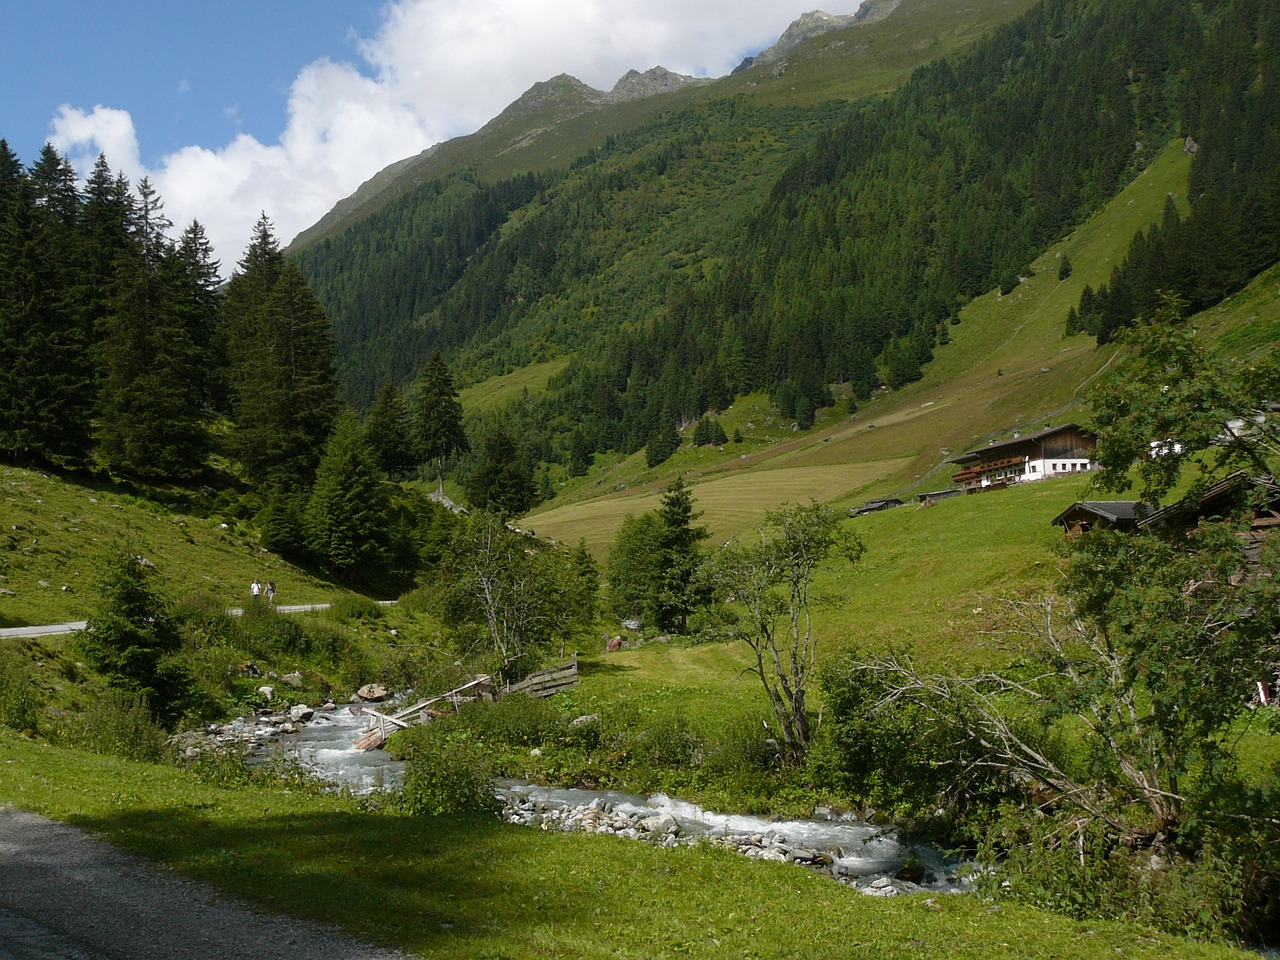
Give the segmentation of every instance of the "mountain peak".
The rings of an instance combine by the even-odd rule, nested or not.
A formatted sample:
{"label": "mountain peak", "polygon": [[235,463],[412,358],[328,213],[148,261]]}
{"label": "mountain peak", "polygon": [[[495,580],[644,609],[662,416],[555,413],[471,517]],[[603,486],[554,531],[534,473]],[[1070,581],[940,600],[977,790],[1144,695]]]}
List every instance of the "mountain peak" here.
{"label": "mountain peak", "polygon": [[776,43],[753,57],[748,57],[735,69],[735,73],[753,66],[773,63],[779,61],[804,42],[816,36],[856,24],[874,22],[888,16],[903,0],[865,0],[852,15],[833,15],[820,10],[807,11],[790,24]]}
{"label": "mountain peak", "polygon": [[674,73],[661,66],[656,66],[643,73],[630,69],[615,85],[607,96],[609,102],[618,102],[641,99],[660,94],[667,93],[687,85],[709,83],[709,79],[700,78]]}

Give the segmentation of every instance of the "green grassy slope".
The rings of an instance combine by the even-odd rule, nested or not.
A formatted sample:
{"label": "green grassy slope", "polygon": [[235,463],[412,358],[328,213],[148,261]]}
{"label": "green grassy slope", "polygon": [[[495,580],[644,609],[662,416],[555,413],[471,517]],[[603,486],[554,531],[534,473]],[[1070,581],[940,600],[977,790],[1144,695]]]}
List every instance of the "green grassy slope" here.
{"label": "green grassy slope", "polygon": [[[658,471],[644,470],[642,455],[605,464],[528,518],[528,525],[543,535],[570,542],[585,538],[590,549],[602,556],[625,515],[651,509],[661,490],[678,472],[690,483],[716,537],[723,539],[751,528],[769,506],[813,498],[845,508],[875,496],[911,494],[949,486],[952,469],[946,460],[973,446],[1009,432],[1088,416],[1079,405],[1086,385],[1108,364],[1114,349],[1099,349],[1089,336],[1064,336],[1066,314],[1086,284],[1103,284],[1137,229],[1158,219],[1168,194],[1183,200],[1190,157],[1175,143],[1160,158],[1100,212],[1046,252],[1034,264],[1035,273],[1004,298],[994,291],[968,305],[951,331],[951,343],[938,349],[922,380],[865,404],[853,418],[829,412],[813,431],[792,435],[785,424],[769,423],[772,415],[761,397],[741,400],[721,417],[727,433],[741,428],[748,443],[726,445],[722,453],[684,447]],[[1066,281],[1057,280],[1059,257],[1070,256],[1074,272]]]}
{"label": "green grassy slope", "polygon": [[118,541],[128,542],[140,554],[156,563],[167,594],[180,599],[203,595],[232,607],[247,600],[249,583],[254,577],[277,582],[281,604],[320,602],[331,599],[336,589],[259,547],[256,532],[236,524],[185,516],[140,499],[92,486],[81,486],[37,471],[0,466],[0,589],[0,627],[83,620],[91,613],[96,599],[94,586],[103,554]]}

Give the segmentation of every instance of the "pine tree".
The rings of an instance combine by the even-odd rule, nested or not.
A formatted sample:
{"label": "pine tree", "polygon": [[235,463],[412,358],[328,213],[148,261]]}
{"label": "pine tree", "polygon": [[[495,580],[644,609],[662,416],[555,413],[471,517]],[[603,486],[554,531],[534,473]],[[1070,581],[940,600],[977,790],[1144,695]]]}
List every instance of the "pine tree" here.
{"label": "pine tree", "polygon": [[390,540],[388,499],[373,452],[361,429],[357,416],[348,409],[339,417],[333,433],[326,444],[305,513],[305,524],[308,547],[325,565],[344,576],[359,572],[368,573],[385,567]]}
{"label": "pine tree", "polygon": [[703,513],[695,510],[693,496],[681,478],[677,477],[666,489],[657,512],[660,521],[657,546],[662,560],[658,578],[656,617],[660,628],[685,632],[689,613],[702,602],[695,583],[695,574],[701,562],[699,544],[709,538],[708,528],[694,523]]}
{"label": "pine tree", "polygon": [[220,263],[214,256],[214,250],[202,224],[194,219],[182,233],[176,252],[186,276],[186,294],[182,308],[187,315],[186,325],[201,362],[199,390],[204,404],[207,408],[226,410],[226,369],[225,342],[221,336],[220,323]]}
{"label": "pine tree", "polygon": [[[240,412],[243,393],[253,393],[258,373],[264,324],[263,310],[284,266],[284,259],[268,218],[263,213],[256,224],[249,244],[227,286],[221,304],[217,334],[213,346],[214,355],[225,359],[226,396],[224,404],[238,426],[243,423]],[[233,439],[232,448],[240,448],[239,437]]]}
{"label": "pine tree", "polygon": [[106,462],[116,471],[137,477],[187,479],[202,470],[208,446],[201,408],[202,360],[192,328],[202,320],[189,309],[192,287],[185,269],[166,234],[172,223],[163,215],[163,205],[147,179],[140,181],[131,248],[117,259],[108,314],[100,324],[103,377],[100,405],[99,439]]}
{"label": "pine tree", "polygon": [[380,468],[392,478],[409,473],[418,462],[413,443],[411,419],[402,393],[394,381],[388,379],[384,384],[373,407],[365,420],[365,433]]}
{"label": "pine tree", "polygon": [[224,311],[235,427],[231,446],[252,481],[281,489],[308,489],[337,409],[329,320],[296,266],[283,261],[266,218],[260,220],[238,275],[232,279]]}
{"label": "pine tree", "polygon": [[440,352],[436,350],[419,380],[414,421],[419,454],[423,461],[436,463],[439,480],[439,490],[443,494],[443,465],[448,457],[469,451],[470,445],[463,426],[462,409],[453,380]]}
{"label": "pine tree", "polygon": [[138,554],[132,545],[118,542],[109,551],[98,586],[99,606],[89,620],[79,640],[86,660],[104,675],[111,686],[145,695],[156,716],[167,723],[175,720],[191,684],[189,673],[169,658],[181,647],[181,636],[169,606],[155,584],[155,565]]}
{"label": "pine tree", "polygon": [[485,437],[479,462],[465,486],[468,498],[473,507],[494,513],[503,518],[509,518],[525,513],[535,502],[535,488],[532,472],[524,460],[515,441],[501,425],[495,425]]}
{"label": "pine tree", "polygon": [[0,229],[0,453],[11,459],[32,459],[52,464],[77,465],[87,460],[91,445],[90,424],[94,398],[89,356],[92,342],[67,296],[69,274],[65,257],[70,234],[59,220],[38,203],[33,184],[24,174],[12,183]]}

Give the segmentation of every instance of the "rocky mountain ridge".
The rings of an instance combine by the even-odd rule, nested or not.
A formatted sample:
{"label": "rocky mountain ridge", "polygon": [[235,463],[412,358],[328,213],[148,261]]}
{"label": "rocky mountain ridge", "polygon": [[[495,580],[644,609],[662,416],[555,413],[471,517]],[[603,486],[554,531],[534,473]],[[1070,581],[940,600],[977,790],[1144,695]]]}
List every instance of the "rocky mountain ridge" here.
{"label": "rocky mountain ridge", "polygon": [[775,44],[755,55],[744,59],[735,70],[734,74],[750,68],[776,63],[804,42],[826,33],[860,23],[873,22],[889,15],[900,4],[902,0],[866,0],[855,13],[848,15],[833,15],[820,10],[809,11],[791,23]]}
{"label": "rocky mountain ridge", "polygon": [[[441,155],[459,151],[464,144],[484,141],[484,151],[494,157],[525,149],[546,138],[547,134],[597,112],[629,103],[639,103],[692,88],[713,84],[724,78],[699,78],[675,73],[659,65],[642,72],[632,69],[622,76],[610,91],[601,91],[566,73],[536,83],[474,134],[435,144],[421,152],[391,164],[362,184],[354,194],[339,201],[322,219],[293,239],[289,249],[297,249],[392,195],[411,189],[427,166],[443,159]],[[837,16],[818,10],[807,12],[791,24],[774,45],[754,57],[748,57],[734,70],[735,74],[755,64],[776,63],[811,38],[858,23],[870,23],[887,17],[903,0],[865,0],[853,15]]]}

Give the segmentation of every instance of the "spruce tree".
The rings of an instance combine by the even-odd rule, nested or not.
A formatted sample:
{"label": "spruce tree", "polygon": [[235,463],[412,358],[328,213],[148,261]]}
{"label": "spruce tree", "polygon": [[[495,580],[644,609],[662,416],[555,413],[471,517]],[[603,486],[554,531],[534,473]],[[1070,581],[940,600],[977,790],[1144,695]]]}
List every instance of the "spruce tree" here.
{"label": "spruce tree", "polygon": [[190,307],[193,286],[166,233],[171,225],[163,213],[163,205],[146,178],[141,181],[130,250],[117,259],[108,313],[100,325],[102,377],[99,424],[100,449],[111,468],[126,475],[159,479],[188,479],[202,470],[208,446],[201,408],[202,362],[192,327],[202,320]]}
{"label": "spruce tree", "polygon": [[505,519],[527,512],[535,501],[535,488],[532,472],[524,460],[515,441],[501,425],[497,425],[488,432],[483,443],[480,461],[469,478],[466,487],[468,499],[474,507],[496,514]]}
{"label": "spruce tree", "polygon": [[657,548],[662,559],[658,574],[656,616],[660,628],[684,632],[687,628],[688,614],[702,602],[695,581],[695,574],[701,562],[699,545],[710,536],[707,527],[694,524],[703,512],[695,510],[692,493],[678,476],[666,489],[657,512],[659,520]]}
{"label": "spruce tree", "polygon": [[348,409],[339,417],[333,433],[326,444],[305,513],[305,527],[308,547],[321,562],[344,577],[360,572],[369,573],[384,566],[389,542],[389,502],[372,449],[362,431],[357,416]]}
{"label": "spruce tree", "polygon": [[10,459],[29,459],[57,465],[80,465],[88,458],[91,443],[90,422],[94,400],[90,356],[92,343],[68,297],[68,266],[65,252],[71,234],[57,217],[39,204],[33,184],[24,174],[13,182],[0,228],[0,453]]}
{"label": "spruce tree", "polygon": [[249,478],[259,484],[284,490],[308,489],[338,408],[329,321],[297,267],[284,261],[265,216],[259,220],[251,243],[229,288],[224,309],[234,422],[232,448]]}
{"label": "spruce tree", "polygon": [[418,382],[418,387],[414,422],[419,454],[423,461],[436,463],[439,482],[439,491],[443,494],[443,468],[445,460],[451,456],[469,451],[470,444],[463,426],[462,409],[453,379],[438,349],[431,358]]}
{"label": "spruce tree", "polygon": [[182,308],[187,316],[186,324],[201,364],[199,391],[206,408],[226,410],[225,370],[226,366],[225,343],[220,336],[220,263],[214,256],[213,247],[202,224],[194,219],[182,233],[176,252],[185,275],[186,289]]}
{"label": "spruce tree", "polygon": [[411,418],[402,393],[394,381],[387,379],[380,391],[378,397],[365,422],[365,433],[380,469],[390,477],[396,477],[407,473],[415,467],[418,461],[413,442]]}

